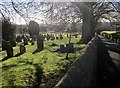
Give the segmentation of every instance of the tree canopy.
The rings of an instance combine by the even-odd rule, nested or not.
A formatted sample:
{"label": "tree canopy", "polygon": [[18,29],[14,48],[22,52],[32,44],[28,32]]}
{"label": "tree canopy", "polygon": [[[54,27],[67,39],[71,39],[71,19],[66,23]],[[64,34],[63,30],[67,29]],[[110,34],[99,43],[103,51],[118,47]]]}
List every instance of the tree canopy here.
{"label": "tree canopy", "polygon": [[38,23],[34,21],[30,21],[28,26],[29,34],[32,35],[38,35],[39,33],[40,28],[39,30],[39,24]]}
{"label": "tree canopy", "polygon": [[12,0],[9,3],[5,2],[1,4],[0,5],[2,8],[1,12],[2,16],[6,15],[5,12],[9,12],[7,13],[10,14],[10,9],[9,7],[11,6],[12,11],[16,12],[16,14],[17,14],[25,20],[28,25],[29,23],[29,21],[34,20],[40,21],[44,24],[52,24],[57,23],[55,24],[60,24],[62,23],[66,25],[66,26],[70,24],[75,23],[75,26],[77,23],[81,23],[83,24],[82,29],[82,41],[86,43],[94,36],[95,30],[96,25],[98,21],[102,21],[104,18],[104,22],[106,20],[110,22],[120,21],[119,12],[120,14],[120,2],[104,2],[99,1],[93,2],[41,2],[33,0],[31,1],[25,1],[27,2],[21,1]]}

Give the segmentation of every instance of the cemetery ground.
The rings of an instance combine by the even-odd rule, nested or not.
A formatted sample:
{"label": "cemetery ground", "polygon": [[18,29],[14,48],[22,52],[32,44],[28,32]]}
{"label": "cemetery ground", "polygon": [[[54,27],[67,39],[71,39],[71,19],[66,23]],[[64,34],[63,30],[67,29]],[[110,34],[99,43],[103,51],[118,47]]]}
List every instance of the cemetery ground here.
{"label": "cemetery ground", "polygon": [[[38,88],[39,84],[41,87],[50,88],[54,87],[57,83],[65,74],[67,70],[68,69],[69,69],[72,64],[84,50],[85,44],[76,44],[80,39],[81,35],[80,34],[77,38],[73,37],[71,39],[71,43],[74,43],[74,47],[75,49],[74,53],[69,53],[69,57],[68,60],[65,59],[66,55],[66,53],[55,52],[60,46],[60,44],[66,45],[67,44],[69,40],[66,34],[63,34],[63,39],[48,40],[44,41],[44,49],[41,51],[34,54],[31,53],[37,48],[37,46],[36,41],[34,45],[32,45],[29,43],[25,46],[26,50],[26,53],[16,56],[20,51],[19,52],[19,47],[21,43],[17,43],[17,46],[12,48],[14,49],[14,56],[4,61],[1,61],[0,64],[2,64],[2,66],[0,69],[2,69],[2,86],[25,86]],[[0,54],[3,56],[0,59],[1,60],[7,56],[6,51],[5,51],[0,52]],[[54,42],[56,45],[57,46],[51,46]]]}

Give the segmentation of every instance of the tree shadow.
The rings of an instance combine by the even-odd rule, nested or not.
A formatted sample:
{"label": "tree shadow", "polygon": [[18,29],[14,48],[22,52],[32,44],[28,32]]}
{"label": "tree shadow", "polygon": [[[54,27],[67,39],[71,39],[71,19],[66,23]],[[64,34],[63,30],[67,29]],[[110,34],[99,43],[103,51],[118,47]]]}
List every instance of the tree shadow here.
{"label": "tree shadow", "polygon": [[2,62],[9,59],[10,58],[12,57],[7,57],[9,56],[5,57],[1,60],[0,61],[1,62]]}
{"label": "tree shadow", "polygon": [[17,54],[13,57],[17,57],[25,53],[19,53]]}
{"label": "tree shadow", "polygon": [[12,57],[17,57],[25,53],[19,53],[14,56],[8,57],[9,56],[2,58],[4,59],[0,60],[0,62],[5,62],[3,61],[7,60]]}
{"label": "tree shadow", "polygon": [[[36,79],[35,80],[35,84],[34,82],[32,86],[24,86],[20,85],[22,86],[17,85],[17,86],[13,84],[15,83],[12,82],[10,83],[13,83],[11,87],[10,85],[10,88],[17,88],[15,87],[20,88],[40,88],[40,85],[42,81],[43,74],[43,70],[39,64],[33,64],[33,62],[30,62],[28,61],[23,63],[27,64],[32,65],[34,66],[36,71],[35,75]],[[16,67],[17,65],[14,64],[14,65],[3,66],[2,69],[6,70],[12,68],[12,67]],[[9,86],[4,87],[6,86],[4,86],[2,87],[8,88]]]}
{"label": "tree shadow", "polygon": [[41,65],[34,64],[34,66],[36,69],[35,77],[36,76],[37,77],[36,80],[36,85],[35,83],[34,88],[40,88],[40,85],[42,81],[43,71],[41,67],[39,66]]}
{"label": "tree shadow", "polygon": [[5,69],[3,70],[8,69],[16,66],[18,65],[14,64],[12,65],[2,66],[2,69]]}
{"label": "tree shadow", "polygon": [[35,54],[43,50],[37,49],[31,53],[34,54]]}
{"label": "tree shadow", "polygon": [[36,69],[36,73],[35,74],[36,78],[35,82],[37,83],[34,83],[33,88],[40,88],[40,85],[42,81],[43,71],[43,70],[39,64],[34,64],[31,62],[26,62],[26,64],[28,64],[33,65]]}

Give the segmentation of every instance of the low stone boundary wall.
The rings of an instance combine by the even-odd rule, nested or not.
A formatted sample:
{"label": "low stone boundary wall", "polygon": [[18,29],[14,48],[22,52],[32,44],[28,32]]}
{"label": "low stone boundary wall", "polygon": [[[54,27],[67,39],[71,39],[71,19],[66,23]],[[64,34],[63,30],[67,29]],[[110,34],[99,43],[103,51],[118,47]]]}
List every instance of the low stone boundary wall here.
{"label": "low stone boundary wall", "polygon": [[100,38],[97,36],[95,36],[88,44],[83,54],[81,55],[80,56],[73,64],[69,70],[66,74],[58,83],[55,87],[55,88],[58,87],[56,88],[72,87],[86,88],[90,88],[91,86],[91,88],[95,85],[96,79],[96,69],[97,65],[96,67],[97,63],[97,49]]}

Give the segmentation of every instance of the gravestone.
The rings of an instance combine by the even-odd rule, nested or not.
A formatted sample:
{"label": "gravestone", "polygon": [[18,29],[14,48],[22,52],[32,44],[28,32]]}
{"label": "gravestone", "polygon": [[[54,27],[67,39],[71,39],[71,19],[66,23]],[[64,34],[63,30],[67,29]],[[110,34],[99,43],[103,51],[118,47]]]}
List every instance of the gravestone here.
{"label": "gravestone", "polygon": [[24,45],[28,45],[28,41],[26,37],[23,38],[24,44]]}
{"label": "gravestone", "polygon": [[32,40],[30,40],[31,45],[34,45],[34,41]]}
{"label": "gravestone", "polygon": [[30,41],[30,36],[26,35],[27,40]]}
{"label": "gravestone", "polygon": [[65,52],[65,48],[64,45],[61,44],[60,47],[60,52],[63,53]]}
{"label": "gravestone", "polygon": [[44,33],[42,36],[44,41],[46,37],[46,36]]}
{"label": "gravestone", "polygon": [[60,39],[63,39],[63,37],[61,33],[60,35]]}
{"label": "gravestone", "polygon": [[18,38],[14,39],[18,42],[22,42],[22,38],[19,36],[16,37]]}
{"label": "gravestone", "polygon": [[37,38],[37,47],[38,51],[40,51],[44,49],[44,42],[42,36],[38,35]]}
{"label": "gravestone", "polygon": [[47,38],[45,39],[49,40],[50,39],[50,35],[48,34],[47,33]]}
{"label": "gravestone", "polygon": [[68,43],[70,44],[66,44],[66,51],[69,53],[74,53],[74,44],[72,43]]}
{"label": "gravestone", "polygon": [[22,54],[26,52],[26,50],[24,44],[21,44],[20,47],[20,53]]}
{"label": "gravestone", "polygon": [[6,50],[7,49],[6,45],[7,47],[7,42],[3,40],[2,41],[2,51]]}
{"label": "gravestone", "polygon": [[16,45],[16,42],[13,38],[10,42],[10,43],[12,46],[13,47],[17,46]]}
{"label": "gravestone", "polygon": [[69,37],[68,33],[67,36],[68,37]]}
{"label": "gravestone", "polygon": [[13,50],[12,46],[8,40],[6,48],[7,56],[8,58],[13,57]]}
{"label": "gravestone", "polygon": [[23,35],[21,37],[23,40],[25,36]]}
{"label": "gravestone", "polygon": [[75,34],[75,38],[79,37],[77,36],[79,35]]}
{"label": "gravestone", "polygon": [[32,35],[31,37],[33,41],[36,41],[36,35]]}
{"label": "gravestone", "polygon": [[54,40],[55,38],[53,34],[51,37],[51,40]]}

